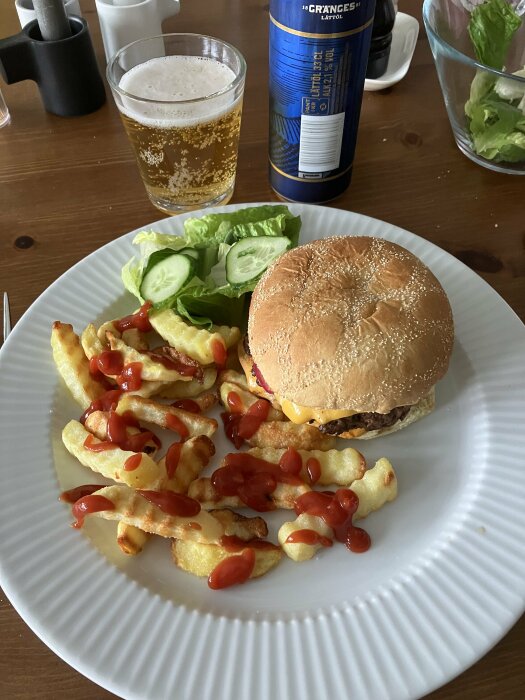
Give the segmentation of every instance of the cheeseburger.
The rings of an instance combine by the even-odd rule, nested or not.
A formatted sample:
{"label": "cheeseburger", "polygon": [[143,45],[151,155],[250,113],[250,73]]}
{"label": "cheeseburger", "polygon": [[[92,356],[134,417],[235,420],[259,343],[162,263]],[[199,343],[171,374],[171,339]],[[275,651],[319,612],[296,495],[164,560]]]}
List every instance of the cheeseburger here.
{"label": "cheeseburger", "polygon": [[263,275],[252,295],[247,335],[239,345],[240,359],[251,389],[257,394],[271,400],[294,424],[311,423],[327,434],[347,438],[371,438],[399,430],[431,412],[434,406],[434,385],[447,371],[454,335],[451,308],[443,288],[429,269],[409,251],[387,240],[360,236],[341,236],[318,240],[286,252]]}

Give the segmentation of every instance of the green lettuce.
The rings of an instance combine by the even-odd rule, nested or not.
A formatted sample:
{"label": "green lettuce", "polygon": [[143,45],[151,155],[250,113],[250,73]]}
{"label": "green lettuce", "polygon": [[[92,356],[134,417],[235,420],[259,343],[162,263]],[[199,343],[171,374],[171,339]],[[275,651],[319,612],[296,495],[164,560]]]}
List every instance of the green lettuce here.
{"label": "green lettuce", "polygon": [[[469,99],[465,105],[465,112],[474,150],[478,155],[495,162],[518,162],[525,160],[523,94],[516,86],[519,81],[512,81],[506,78],[498,78],[489,72],[478,70],[471,85]],[[514,35],[521,25],[521,20],[512,7],[504,0],[488,0],[472,10],[468,30],[477,60],[487,66],[500,70],[504,69],[505,59]],[[516,75],[522,77],[523,71],[518,71]]]}
{"label": "green lettuce", "polygon": [[487,66],[500,70],[504,66],[507,53],[515,33],[521,25],[521,20],[507,0],[486,0],[488,1],[474,8],[472,12],[468,27],[468,31],[472,42],[477,60]]}
{"label": "green lettuce", "polygon": [[143,303],[140,291],[142,280],[150,265],[162,258],[184,249],[192,249],[195,260],[194,275],[188,283],[173,296],[155,305],[156,308],[174,308],[177,313],[196,325],[210,327],[214,324],[243,326],[247,317],[250,294],[258,280],[251,280],[244,285],[231,285],[227,282],[225,264],[227,254],[233,243],[248,236],[288,236],[293,248],[298,245],[301,220],[299,216],[293,216],[286,205],[263,205],[220,214],[209,214],[199,218],[188,218],[184,223],[184,236],[175,236],[149,231],[139,233],[132,242],[139,247],[138,256],[133,258],[124,265],[121,275],[125,288]]}
{"label": "green lettuce", "polygon": [[[286,228],[292,233],[300,229],[300,217],[294,217],[289,211],[287,205],[262,205],[225,213],[205,215],[199,218],[187,218],[184,224],[184,236],[187,244],[195,247],[208,246],[225,242],[231,243],[244,237],[261,235],[274,236],[289,235]],[[292,244],[297,245],[297,240]]]}

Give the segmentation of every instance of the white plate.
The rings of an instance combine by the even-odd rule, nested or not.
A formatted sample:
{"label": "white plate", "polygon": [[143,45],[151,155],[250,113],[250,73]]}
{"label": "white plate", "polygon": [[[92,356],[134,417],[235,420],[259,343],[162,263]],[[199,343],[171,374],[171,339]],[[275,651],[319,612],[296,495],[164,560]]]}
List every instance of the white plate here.
{"label": "white plate", "polygon": [[[301,565],[287,560],[265,578],[215,593],[202,581],[177,570],[170,562],[168,542],[157,538],[140,557],[126,559],[114,545],[114,524],[92,519],[84,531],[73,531],[68,507],[56,500],[60,489],[93,480],[65,451],[58,438],[63,424],[80,413],[58,381],[48,347],[52,320],[72,321],[77,329],[131,309],[135,303],[122,292],[119,271],[132,252],[131,234],[104,246],[63,275],[33,305],[16,326],[1,352],[0,445],[0,582],[18,612],[47,645],[80,672],[121,697],[144,700],[318,699],[350,697],[354,700],[421,697],[463,671],[499,640],[524,610],[525,481],[523,477],[525,397],[525,331],[517,316],[485,282],[448,254],[427,241],[386,223],[336,209],[292,204],[289,208],[303,217],[302,242],[327,234],[368,234],[398,242],[418,255],[439,277],[451,300],[458,334],[449,372],[437,389],[437,408],[433,415],[395,435],[358,445],[370,462],[383,454],[391,458],[399,477],[399,498],[366,521],[374,543],[366,555],[352,555],[338,546]],[[181,232],[182,217],[163,220],[151,226],[162,232]]]}
{"label": "white plate", "polygon": [[419,22],[413,17],[405,13],[397,12],[392,35],[392,39],[391,50],[387,67],[385,74],[377,79],[365,79],[364,91],[376,91],[385,89],[395,84],[404,78],[409,68],[415,48],[418,36],[419,28]]}

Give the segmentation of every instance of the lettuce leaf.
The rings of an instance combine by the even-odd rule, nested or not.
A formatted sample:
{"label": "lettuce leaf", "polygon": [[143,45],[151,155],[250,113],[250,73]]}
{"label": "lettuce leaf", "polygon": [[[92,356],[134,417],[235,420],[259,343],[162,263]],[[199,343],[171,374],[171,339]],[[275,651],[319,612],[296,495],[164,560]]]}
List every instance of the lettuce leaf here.
{"label": "lettuce leaf", "polygon": [[122,270],[122,278],[125,288],[144,303],[139,290],[151,256],[155,260],[185,249],[193,249],[196,260],[194,276],[188,284],[174,296],[156,304],[156,308],[173,308],[182,316],[194,324],[210,327],[214,324],[222,324],[244,326],[251,293],[255,285],[254,281],[240,287],[227,283],[225,266],[226,256],[233,242],[249,236],[288,236],[292,247],[298,246],[301,218],[291,213],[286,205],[263,205],[220,214],[209,214],[199,218],[188,218],[184,224],[184,236],[175,236],[149,231],[138,233],[132,243],[139,246],[139,255],[126,263]]}
{"label": "lettuce leaf", "polygon": [[[495,76],[487,71],[478,70],[471,84],[469,99],[465,105],[465,112],[474,150],[478,155],[495,162],[519,162],[525,160],[524,135],[524,114],[518,102],[524,96],[517,81]],[[488,66],[499,70],[503,69],[506,56],[515,33],[521,25],[521,19],[505,0],[488,0],[472,10],[468,28],[476,57],[479,61]],[[518,71],[517,75],[522,75],[524,71]]]}
{"label": "lettuce leaf", "polygon": [[505,58],[514,35],[521,25],[521,20],[512,7],[506,0],[488,0],[473,9],[468,27],[469,36],[472,42],[477,60],[491,68],[502,69],[505,63]]}
{"label": "lettuce leaf", "polygon": [[287,235],[285,231],[287,219],[300,219],[291,214],[286,205],[263,205],[255,207],[249,207],[231,212],[205,215],[199,218],[188,218],[184,223],[186,245],[195,247],[208,246],[225,242],[231,243],[243,237],[261,235]]}

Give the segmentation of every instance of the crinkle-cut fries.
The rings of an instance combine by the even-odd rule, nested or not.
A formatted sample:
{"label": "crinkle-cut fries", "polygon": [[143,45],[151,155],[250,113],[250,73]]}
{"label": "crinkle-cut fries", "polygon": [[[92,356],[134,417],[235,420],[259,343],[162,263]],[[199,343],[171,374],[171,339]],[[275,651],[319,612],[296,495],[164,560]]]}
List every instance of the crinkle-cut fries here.
{"label": "crinkle-cut fries", "polygon": [[[231,357],[241,331],[221,325],[208,330],[194,327],[171,310],[155,311],[145,306],[127,318],[109,320],[97,327],[89,323],[78,337],[70,324],[54,322],[51,335],[53,355],[59,374],[84,413],[64,427],[62,437],[65,447],[81,464],[109,481],[105,485],[81,487],[83,495],[78,499],[78,488],[62,494],[71,504],[77,527],[89,516],[117,522],[116,539],[121,550],[128,555],[138,555],[153,535],[172,539],[171,550],[174,563],[185,572],[206,577],[211,588],[220,588],[264,575],[280,562],[285,554],[296,562],[312,558],[321,548],[331,546],[337,532],[327,515],[332,499],[338,508],[354,498],[354,511],[345,513],[349,522],[367,515],[397,497],[397,480],[391,464],[383,457],[368,471],[363,454],[352,448],[335,450],[335,440],[310,425],[295,425],[278,408],[251,391],[251,386]],[[216,449],[212,439],[219,425],[217,419],[203,415],[222,402],[225,433],[238,446],[243,443],[248,447],[247,453],[230,453],[214,462]],[[247,508],[260,512],[280,509],[295,510],[297,518],[281,525],[277,545],[267,541],[268,527],[261,515],[249,517],[236,511]],[[307,504],[318,498],[329,504],[324,513]],[[337,487],[337,491],[321,491],[328,486]],[[157,430],[161,429],[165,450]],[[141,317],[135,327],[133,318]]]}

